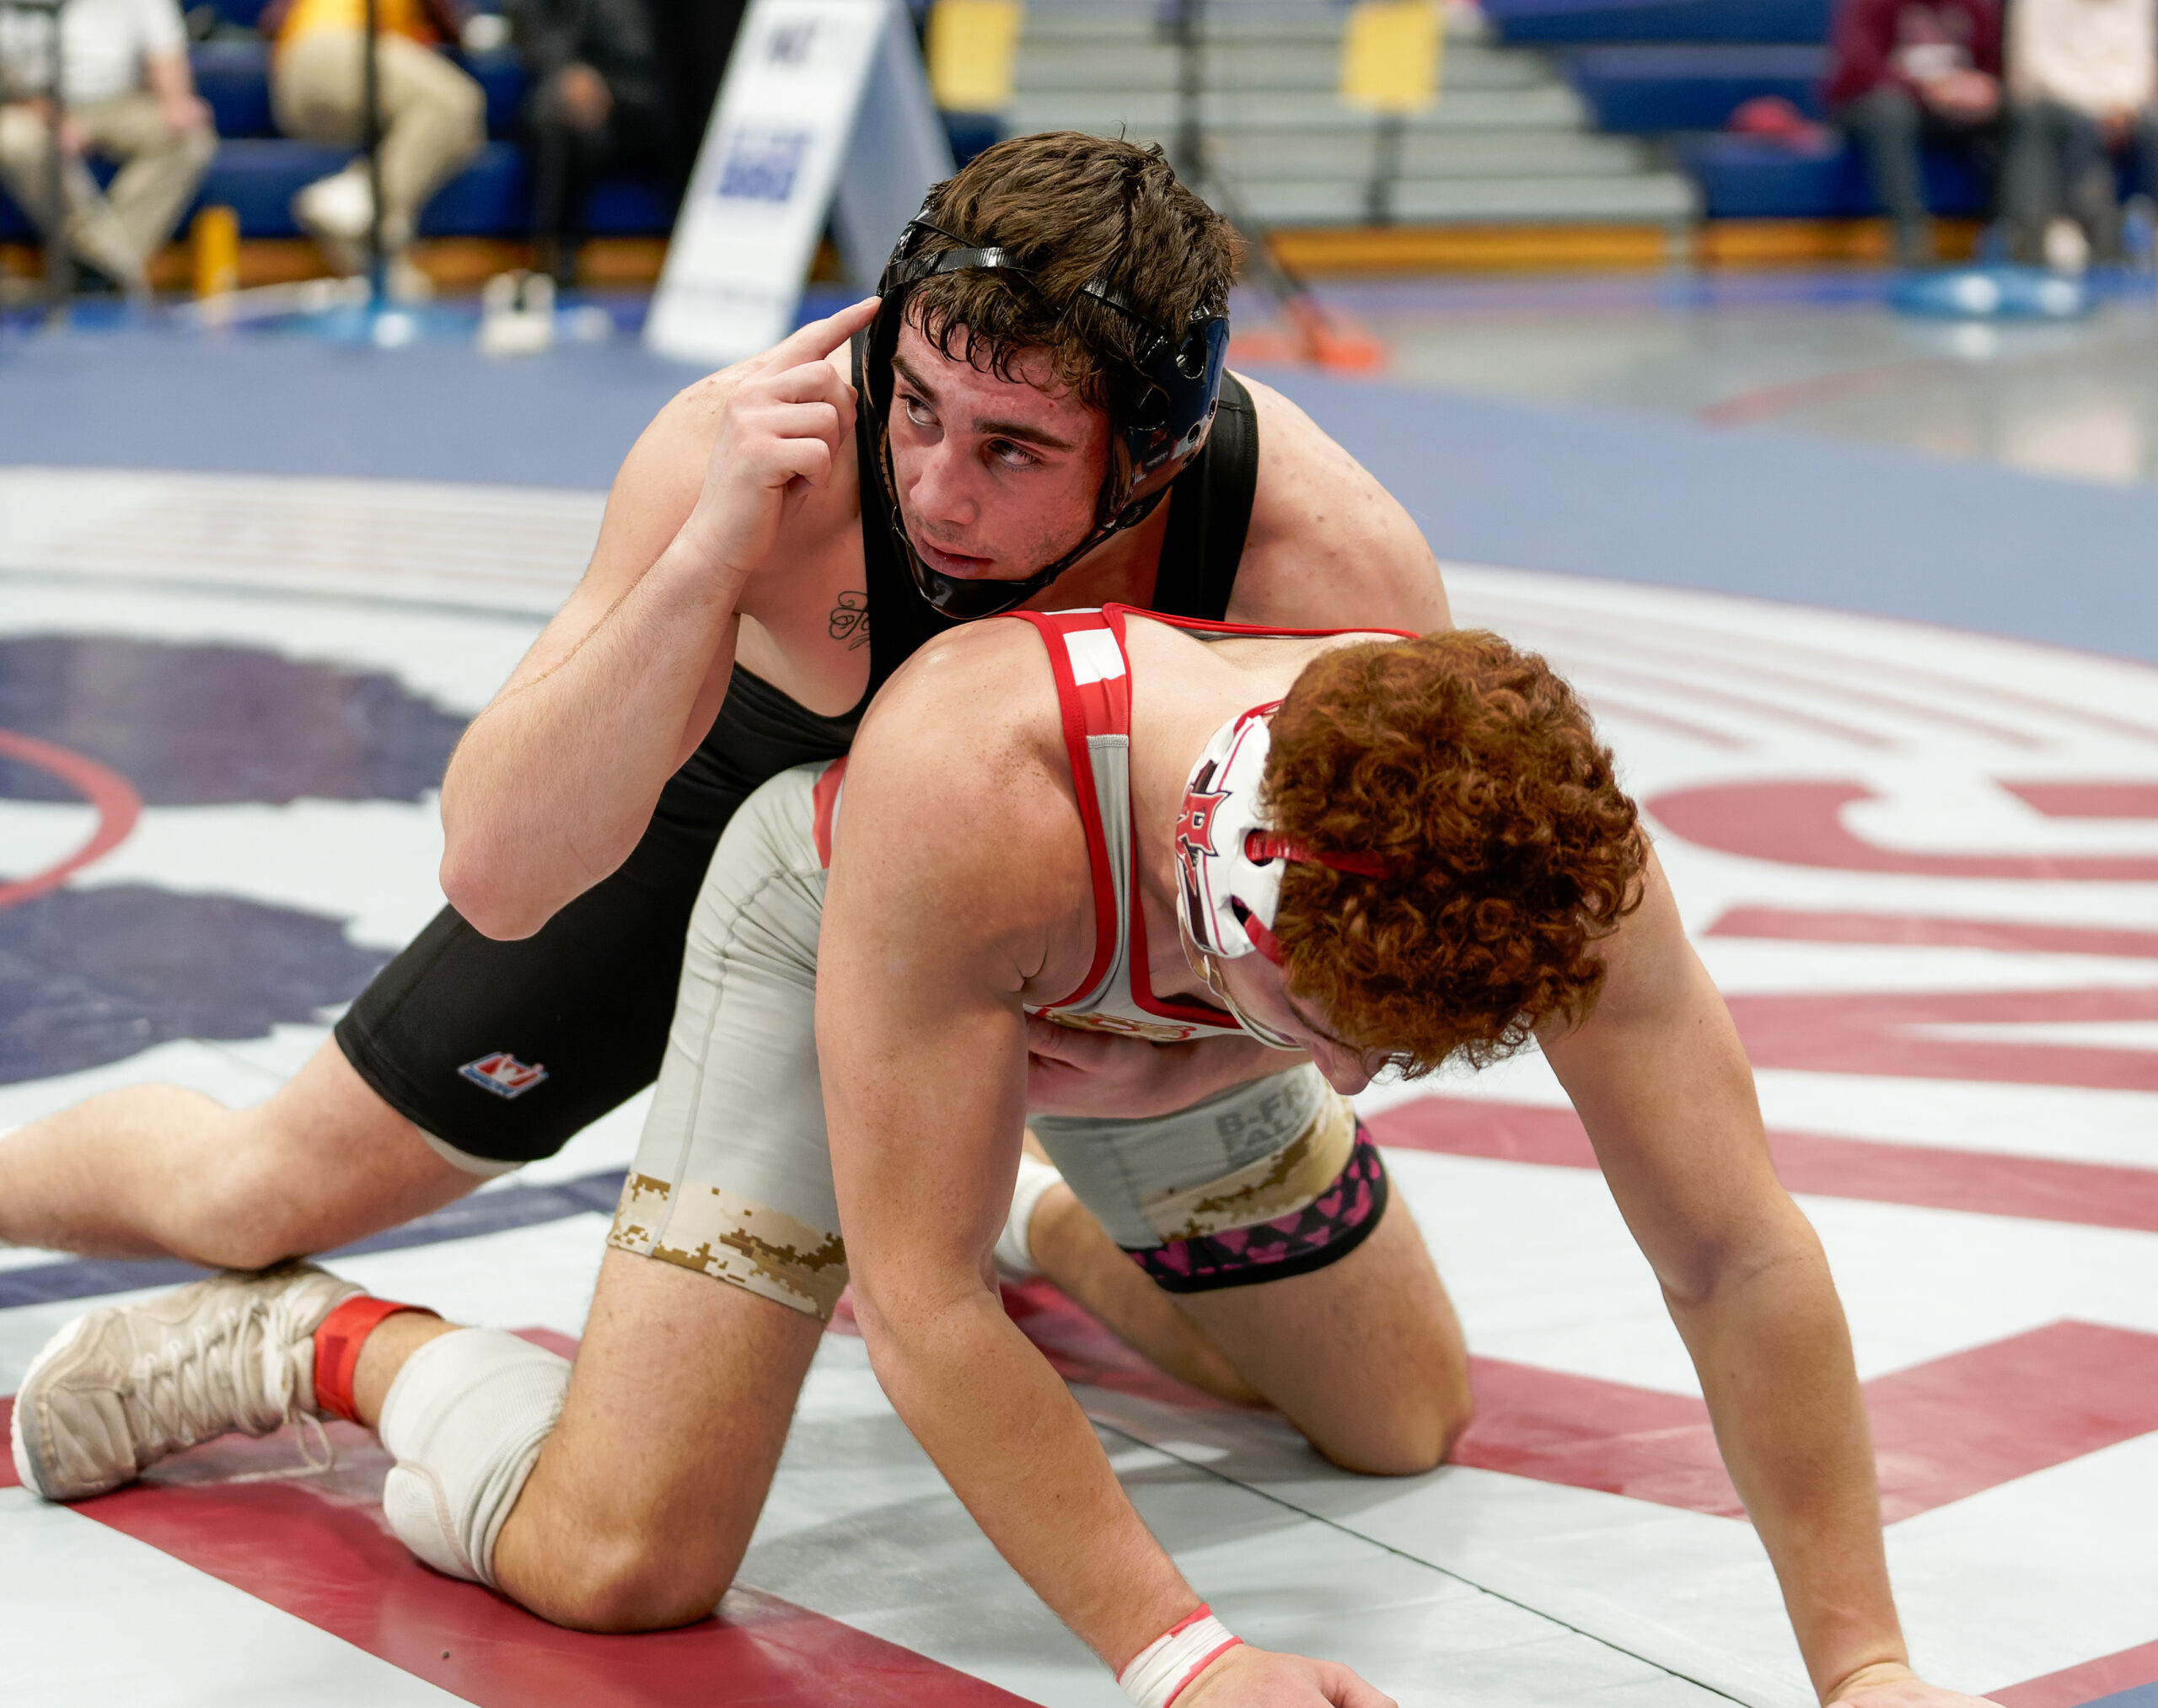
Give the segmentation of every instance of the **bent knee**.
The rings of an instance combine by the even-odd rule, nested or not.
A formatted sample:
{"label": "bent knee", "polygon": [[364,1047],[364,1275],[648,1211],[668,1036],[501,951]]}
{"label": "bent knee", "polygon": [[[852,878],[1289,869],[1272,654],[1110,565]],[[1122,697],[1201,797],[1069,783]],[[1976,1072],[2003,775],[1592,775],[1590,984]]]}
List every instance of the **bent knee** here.
{"label": "bent knee", "polygon": [[1434,1383],[1419,1394],[1401,1397],[1393,1405],[1369,1409],[1351,1427],[1328,1439],[1312,1437],[1313,1445],[1334,1465],[1362,1474],[1377,1476],[1415,1476],[1435,1469],[1447,1460],[1474,1415],[1474,1402],[1464,1375],[1457,1379]]}
{"label": "bent knee", "polygon": [[[353,1200],[325,1201],[275,1146],[247,1131],[237,1133],[214,1168],[207,1168],[191,1189],[188,1211],[169,1240],[175,1256],[207,1267],[254,1270],[345,1243],[360,1206]],[[400,1218],[385,1214],[378,1226]]]}
{"label": "bent knee", "polygon": [[733,1566],[686,1560],[653,1546],[649,1538],[625,1538],[579,1548],[558,1563],[546,1583],[529,1587],[506,1585],[528,1609],[559,1626],[599,1634],[626,1634],[668,1629],[690,1623],[711,1613],[733,1582]]}
{"label": "bent knee", "polygon": [[466,77],[455,85],[446,83],[439,95],[444,116],[467,133],[485,138],[486,96],[479,83]]}
{"label": "bent knee", "polygon": [[308,1200],[283,1198],[263,1183],[238,1174],[233,1179],[217,1181],[203,1193],[185,1227],[169,1241],[176,1257],[207,1268],[248,1270],[266,1269],[340,1243],[324,1235],[321,1217]]}

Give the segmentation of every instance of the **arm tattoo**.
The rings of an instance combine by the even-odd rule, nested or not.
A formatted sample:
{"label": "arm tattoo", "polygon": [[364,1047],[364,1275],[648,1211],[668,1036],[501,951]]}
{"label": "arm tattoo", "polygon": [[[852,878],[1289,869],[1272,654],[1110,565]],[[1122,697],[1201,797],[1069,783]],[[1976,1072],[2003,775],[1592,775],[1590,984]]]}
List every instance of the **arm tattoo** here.
{"label": "arm tattoo", "polygon": [[849,651],[857,649],[869,642],[870,631],[866,591],[841,591],[828,620],[828,631],[833,640],[845,642]]}

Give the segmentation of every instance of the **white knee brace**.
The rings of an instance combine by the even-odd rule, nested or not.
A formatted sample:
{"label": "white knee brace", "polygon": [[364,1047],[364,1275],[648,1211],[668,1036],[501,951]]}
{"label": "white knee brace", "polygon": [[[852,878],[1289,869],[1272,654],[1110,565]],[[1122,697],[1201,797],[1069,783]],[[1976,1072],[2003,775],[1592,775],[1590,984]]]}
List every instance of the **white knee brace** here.
{"label": "white knee brace", "polygon": [[1052,1166],[1023,1153],[1020,1158],[1012,1203],[1005,1226],[994,1247],[994,1260],[1001,1278],[1014,1283],[1031,1280],[1040,1272],[1031,1249],[1028,1231],[1033,1214],[1044,1192],[1061,1182],[1062,1175]]}
{"label": "white knee brace", "polygon": [[411,1356],[394,1381],[381,1410],[378,1434],[396,1462],[384,1485],[384,1509],[390,1529],[420,1560],[448,1575],[495,1587],[491,1559],[497,1538],[560,1413],[572,1368],[567,1360],[503,1331],[467,1329],[437,1337]]}

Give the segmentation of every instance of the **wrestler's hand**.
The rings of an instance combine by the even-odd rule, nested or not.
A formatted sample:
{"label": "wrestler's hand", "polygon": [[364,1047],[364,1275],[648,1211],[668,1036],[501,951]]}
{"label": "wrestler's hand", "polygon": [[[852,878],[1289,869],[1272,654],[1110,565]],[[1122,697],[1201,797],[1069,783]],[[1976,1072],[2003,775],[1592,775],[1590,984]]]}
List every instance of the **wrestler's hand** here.
{"label": "wrestler's hand", "polygon": [[1263,1650],[1243,1643],[1225,1652],[1176,1696],[1178,1708],[1398,1708],[1396,1701],[1365,1682],[1345,1665]]}
{"label": "wrestler's hand", "polygon": [[877,299],[868,298],[801,328],[754,363],[737,383],[722,413],[700,496],[681,535],[722,583],[736,589],[765,561],[786,519],[803,505],[812,490],[828,482],[845,456],[855,422],[856,392],[827,360],[874,317]]}
{"label": "wrestler's hand", "polygon": [[1221,1091],[1297,1064],[1304,1057],[1270,1049],[1248,1039],[1225,1038],[1178,1044],[1155,1044],[1139,1038],[1068,1027],[1031,1016],[1028,1018],[1028,1109],[1036,1114],[1131,1119],[1146,1118],[1187,1108]]}
{"label": "wrestler's hand", "polygon": [[1842,1682],[1828,1696],[1823,1708],[1998,1708],[1989,1700],[1926,1684],[1904,1664],[1886,1662],[1860,1669]]}

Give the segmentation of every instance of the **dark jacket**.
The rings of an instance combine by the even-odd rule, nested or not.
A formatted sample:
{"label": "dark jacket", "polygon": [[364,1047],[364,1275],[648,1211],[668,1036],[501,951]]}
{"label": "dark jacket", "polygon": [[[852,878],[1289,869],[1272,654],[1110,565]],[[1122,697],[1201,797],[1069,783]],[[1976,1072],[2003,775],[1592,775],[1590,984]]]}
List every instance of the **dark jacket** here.
{"label": "dark jacket", "polygon": [[644,0],[505,0],[503,9],[511,24],[513,39],[537,89],[566,66],[579,62],[590,66],[605,82],[614,101],[608,127],[618,146],[641,152],[667,147],[674,129],[674,114],[659,76],[651,19]]}

